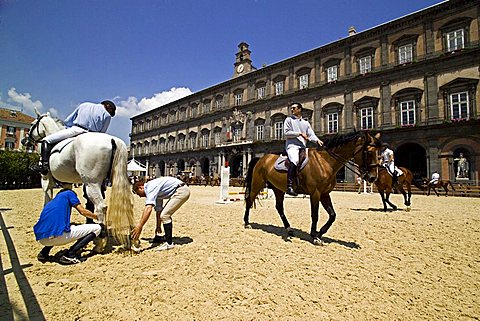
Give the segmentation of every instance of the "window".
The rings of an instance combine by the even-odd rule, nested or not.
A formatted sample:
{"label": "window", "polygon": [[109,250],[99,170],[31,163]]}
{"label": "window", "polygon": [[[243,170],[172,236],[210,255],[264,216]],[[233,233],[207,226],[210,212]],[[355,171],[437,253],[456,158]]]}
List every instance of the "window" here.
{"label": "window", "polygon": [[198,106],[194,105],[192,106],[191,107],[191,116],[192,118],[197,117],[197,107]]}
{"label": "window", "polygon": [[262,124],[260,124],[256,126],[256,139],[259,140],[264,140],[264,125]]}
{"label": "window", "polygon": [[160,141],[159,147],[160,153],[164,153],[165,151],[165,140],[163,137]]}
{"label": "window", "polygon": [[223,107],[223,97],[217,97],[215,101],[215,107],[218,111],[219,110]]}
{"label": "window", "polygon": [[304,74],[299,77],[299,89],[304,89],[308,88],[309,84],[309,74]]}
{"label": "window", "polygon": [[458,93],[452,93],[450,96],[451,115],[451,119],[468,119],[469,117],[469,105],[468,101],[469,99],[468,92],[460,92]]}
{"label": "window", "polygon": [[400,46],[398,49],[398,56],[399,64],[403,64],[412,62],[413,60],[413,45],[411,44],[405,44],[407,45]]}
{"label": "window", "polygon": [[280,95],[284,93],[284,82],[283,80],[281,81],[275,82],[274,87],[275,85],[275,95]]}
{"label": "window", "polygon": [[203,113],[205,114],[210,112],[210,101],[205,101],[203,104]]}
{"label": "window", "polygon": [[257,98],[260,99],[264,99],[266,96],[266,87],[264,86],[257,88]]}
{"label": "window", "polygon": [[359,68],[360,74],[365,74],[371,71],[372,70],[371,57],[372,56],[363,56],[365,57],[361,57],[358,62],[359,64]]}
{"label": "window", "polygon": [[369,108],[364,108],[360,109],[360,126],[362,130],[371,129],[373,128],[373,108],[371,107],[367,107]]}
{"label": "window", "polygon": [[15,127],[9,126],[7,126],[7,135],[10,136],[14,136],[15,134]]}
{"label": "window", "polygon": [[208,148],[209,144],[209,134],[210,133],[206,132],[202,134],[202,148]]}
{"label": "window", "polygon": [[337,81],[338,77],[338,67],[336,64],[335,66],[331,66],[327,68],[327,82],[332,82]]}
{"label": "window", "polygon": [[407,100],[409,101],[404,101],[400,102],[401,125],[402,126],[411,126],[415,124],[415,101],[413,100]]}
{"label": "window", "polygon": [[452,31],[448,32],[447,31],[446,37],[447,47],[447,51],[452,51],[459,50],[464,48],[465,41],[464,40],[464,30],[463,28]]}
{"label": "window", "polygon": [[192,134],[189,139],[190,141],[190,147],[191,149],[195,149],[196,147],[196,134]]}
{"label": "window", "polygon": [[220,131],[216,131],[214,134],[214,141],[215,145],[219,145],[221,142],[221,133]]}
{"label": "window", "polygon": [[277,140],[282,140],[284,136],[283,127],[283,121],[278,121],[274,123],[274,139]]}
{"label": "window", "polygon": [[331,113],[327,115],[328,129],[328,133],[330,134],[337,133],[338,131],[338,113]]}
{"label": "window", "polygon": [[175,148],[175,140],[172,136],[170,139],[169,137],[168,146],[168,150],[169,152],[173,152]]}
{"label": "window", "polygon": [[179,135],[178,140],[178,150],[182,151],[183,150],[185,149],[185,137],[182,133],[182,135]]}
{"label": "window", "polygon": [[185,120],[186,118],[186,109],[184,108],[183,107],[180,111],[180,120]]}
{"label": "window", "polygon": [[243,100],[243,92],[239,93],[236,93],[235,96],[235,106],[237,106],[241,105],[241,104]]}
{"label": "window", "polygon": [[233,129],[233,141],[235,142],[239,142],[241,140],[242,128],[239,126],[235,126]]}
{"label": "window", "polygon": [[13,142],[6,141],[5,144],[5,148],[8,149],[13,150],[14,148],[15,147]]}

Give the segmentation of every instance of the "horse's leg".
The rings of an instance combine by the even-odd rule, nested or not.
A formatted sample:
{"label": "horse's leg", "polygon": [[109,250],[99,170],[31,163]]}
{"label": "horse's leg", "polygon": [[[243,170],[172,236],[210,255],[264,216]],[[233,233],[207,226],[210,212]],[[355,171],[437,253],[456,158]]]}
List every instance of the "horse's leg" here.
{"label": "horse's leg", "polygon": [[[86,203],[85,208],[90,211],[93,212],[95,212],[95,208],[94,204],[90,199],[88,196],[86,189],[86,185],[84,185],[83,188],[83,197],[86,199]],[[101,187],[101,194],[103,199],[105,199],[106,184],[102,184]],[[87,218],[86,221],[87,224],[91,224],[95,222],[94,221],[92,218]]]}
{"label": "horse's leg", "polygon": [[[314,239],[314,244],[322,244],[321,238],[328,230],[336,219],[336,213],[333,207],[330,196],[329,194],[322,194],[320,198],[320,203],[321,201],[323,207],[326,211],[329,216],[327,222],[323,225],[318,233]],[[312,223],[312,232],[315,224],[315,229],[318,219],[318,214],[319,204],[315,197],[313,201],[311,196]],[[316,213],[313,212],[316,210]]]}
{"label": "horse's leg", "polygon": [[[104,229],[105,223],[106,206],[105,204],[101,189],[102,189],[101,183],[85,183],[85,191],[88,199],[92,203],[94,208],[94,212],[97,216],[97,221]],[[101,253],[105,247],[107,243],[107,238],[105,237],[102,238],[98,237],[94,241],[95,247],[94,245],[93,251],[96,253]]]}
{"label": "horse's leg", "polygon": [[41,182],[42,189],[44,192],[44,205],[48,203],[49,201],[53,199],[53,195],[54,181],[50,174],[50,173],[46,176],[42,177]]}
{"label": "horse's leg", "polygon": [[255,177],[252,178],[252,179],[250,191],[248,195],[245,195],[245,205],[244,224],[245,228],[251,228],[251,226],[249,222],[249,214],[250,210],[254,203],[257,196],[260,192],[265,186],[265,182],[261,179],[255,179]]}
{"label": "horse's leg", "polygon": [[379,192],[381,196],[382,201],[384,209],[383,209],[386,213],[387,209],[387,206],[385,194],[383,190],[379,190]]}
{"label": "horse's leg", "polygon": [[[397,206],[390,201],[389,199],[391,192],[386,191],[385,201],[391,206],[393,210],[397,210]],[[385,204],[384,211],[388,210],[387,209]]]}
{"label": "horse's leg", "polygon": [[285,215],[284,210],[284,202],[285,192],[284,192],[280,190],[275,187],[272,187],[273,191],[274,191],[276,204],[275,206],[278,213],[280,217],[289,236],[293,236],[293,229],[291,228],[289,223]]}
{"label": "horse's leg", "polygon": [[432,187],[434,191],[437,196],[438,197],[439,197],[439,193],[437,191],[435,187]]}

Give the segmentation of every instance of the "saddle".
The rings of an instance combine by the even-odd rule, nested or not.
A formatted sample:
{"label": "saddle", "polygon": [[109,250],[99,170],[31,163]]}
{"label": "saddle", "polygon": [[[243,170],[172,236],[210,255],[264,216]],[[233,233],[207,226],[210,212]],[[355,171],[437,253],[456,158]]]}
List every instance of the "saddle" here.
{"label": "saddle", "polygon": [[[397,177],[399,177],[404,174],[402,170],[396,166],[394,166],[394,169],[397,175]],[[393,176],[393,172],[392,174],[386,166],[385,168],[387,172],[390,176]]]}
{"label": "saddle", "polygon": [[54,146],[50,154],[51,155],[54,153],[59,153],[69,144],[76,138],[74,137],[69,137],[71,138],[67,138],[59,142],[55,145]]}
{"label": "saddle", "polygon": [[[282,172],[287,172],[290,162],[286,153],[281,153],[283,154],[280,154],[274,165],[274,167],[277,171]],[[305,167],[308,162],[308,149],[302,148],[299,152],[299,165],[297,171],[298,172],[299,172]]]}

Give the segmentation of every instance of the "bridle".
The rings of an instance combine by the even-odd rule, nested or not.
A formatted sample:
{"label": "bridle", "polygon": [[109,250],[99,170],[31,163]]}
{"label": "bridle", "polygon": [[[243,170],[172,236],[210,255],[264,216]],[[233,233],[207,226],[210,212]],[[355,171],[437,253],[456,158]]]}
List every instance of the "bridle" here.
{"label": "bridle", "polygon": [[[46,136],[45,134],[42,138],[40,131],[39,130],[40,123],[43,117],[46,117],[46,115],[40,115],[30,129],[27,137],[26,138],[27,141],[31,143],[38,143]],[[32,134],[35,130],[38,137],[40,137],[39,139],[35,139]]]}
{"label": "bridle", "polygon": [[[371,152],[368,151],[368,147],[377,147],[379,144],[377,137],[373,137],[374,143],[369,142],[366,138],[365,132],[363,135],[364,141],[361,146],[357,146],[354,152],[352,157],[348,159],[336,153],[331,149],[324,147],[328,154],[337,160],[344,163],[344,166],[359,176],[365,179],[368,175],[371,167],[377,167],[377,164],[367,164],[368,156]],[[359,152],[362,152],[362,166],[360,166],[352,160]]]}

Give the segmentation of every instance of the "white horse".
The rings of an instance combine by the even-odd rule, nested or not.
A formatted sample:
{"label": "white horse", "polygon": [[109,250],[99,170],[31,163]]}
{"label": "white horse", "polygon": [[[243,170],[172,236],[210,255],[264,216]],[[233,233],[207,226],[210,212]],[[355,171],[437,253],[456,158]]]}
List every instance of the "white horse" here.
{"label": "white horse", "polygon": [[[107,228],[119,242],[130,247],[130,232],[134,226],[133,217],[133,195],[131,191],[131,185],[127,175],[127,164],[128,154],[126,145],[121,139],[107,134],[106,133],[85,133],[70,139],[68,143],[60,142],[54,147],[49,162],[51,171],[46,175],[42,175],[42,188],[45,194],[45,205],[53,198],[53,188],[57,182],[67,188],[71,188],[72,184],[81,183],[85,184],[87,196],[94,205],[95,213],[98,217],[98,223],[105,224]],[[65,128],[63,122],[58,119],[51,117],[49,113],[41,115],[36,109],[37,119],[33,121],[28,136],[21,142],[25,145],[39,142],[46,136]],[[107,207],[101,193],[101,186],[105,179],[109,179],[112,185],[109,202]],[[107,239],[102,240],[97,240],[94,251],[98,252],[102,251]]]}

